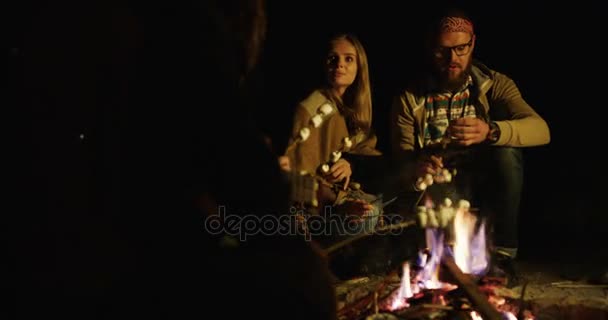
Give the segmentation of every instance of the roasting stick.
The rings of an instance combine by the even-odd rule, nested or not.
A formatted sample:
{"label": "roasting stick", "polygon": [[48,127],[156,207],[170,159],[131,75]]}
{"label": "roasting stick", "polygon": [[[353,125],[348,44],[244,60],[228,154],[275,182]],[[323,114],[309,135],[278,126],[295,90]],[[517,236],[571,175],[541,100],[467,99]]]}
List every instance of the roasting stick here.
{"label": "roasting stick", "polygon": [[329,254],[349,244],[358,240],[374,234],[382,233],[388,231],[396,230],[405,228],[416,224],[416,221],[412,220],[411,221],[407,221],[400,223],[388,225],[387,226],[375,229],[373,232],[365,233],[360,234],[347,239],[336,243],[326,249],[323,250],[325,254]]}

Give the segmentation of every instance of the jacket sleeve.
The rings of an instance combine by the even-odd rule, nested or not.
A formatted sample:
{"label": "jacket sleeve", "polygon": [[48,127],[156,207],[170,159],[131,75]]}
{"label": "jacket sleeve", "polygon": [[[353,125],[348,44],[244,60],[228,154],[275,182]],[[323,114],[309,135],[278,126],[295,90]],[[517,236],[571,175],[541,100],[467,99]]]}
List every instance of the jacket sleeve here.
{"label": "jacket sleeve", "polygon": [[391,110],[390,124],[391,130],[391,147],[394,155],[398,155],[408,151],[413,151],[415,148],[415,121],[412,112],[407,103],[405,93],[394,98],[392,103]]}
{"label": "jacket sleeve", "polygon": [[391,136],[391,146],[393,155],[389,165],[396,178],[397,188],[406,191],[414,191],[413,183],[415,182],[416,149],[415,145],[416,141],[416,137],[415,128],[416,124],[412,110],[408,104],[405,93],[394,98],[392,103],[390,120]]}
{"label": "jacket sleeve", "polygon": [[309,137],[305,141],[298,143],[295,147],[290,149],[287,153],[293,168],[299,172],[300,171],[304,170],[310,173],[315,173],[321,161],[320,156],[320,141],[321,137],[318,129],[314,129],[310,124],[311,116],[304,106],[300,105],[296,108],[293,123],[292,138],[290,141],[290,145],[299,134],[301,128],[307,127],[311,128]]}
{"label": "jacket sleeve", "polygon": [[358,144],[349,152],[353,154],[371,156],[378,156],[383,154],[380,151],[376,149],[377,140],[377,136],[371,132],[363,141]]}
{"label": "jacket sleeve", "polygon": [[524,147],[544,145],[550,143],[550,133],[549,128],[546,122],[523,98],[518,88],[512,79],[502,74],[496,74],[494,86],[491,95],[491,114],[501,114],[505,117],[500,117],[495,121],[499,128],[501,133],[499,139],[495,144],[501,146]]}

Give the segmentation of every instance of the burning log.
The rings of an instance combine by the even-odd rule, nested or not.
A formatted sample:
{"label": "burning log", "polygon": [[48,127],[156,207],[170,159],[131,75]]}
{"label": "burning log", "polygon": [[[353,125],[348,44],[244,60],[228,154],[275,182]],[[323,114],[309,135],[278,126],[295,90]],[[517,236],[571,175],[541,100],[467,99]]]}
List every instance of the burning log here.
{"label": "burning log", "polygon": [[489,302],[487,297],[480,292],[477,285],[474,281],[472,277],[462,272],[453,259],[448,256],[444,256],[442,260],[442,264],[449,272],[457,284],[465,293],[474,305],[484,320],[502,320],[502,316],[494,306]]}
{"label": "burning log", "polygon": [[353,319],[367,312],[372,305],[378,300],[376,295],[383,291],[387,285],[387,282],[383,281],[374,289],[372,294],[369,294],[355,302],[350,305],[346,306],[338,311],[338,319]]}
{"label": "burning log", "polygon": [[450,311],[455,309],[453,307],[440,304],[421,304],[420,306],[421,308],[432,309],[436,309]]}
{"label": "burning log", "polygon": [[608,290],[608,285],[604,285],[588,284],[563,284],[559,285],[553,285],[554,287],[563,288],[572,288],[576,289],[589,288],[607,288]]}
{"label": "burning log", "polygon": [[[472,212],[469,201],[459,201],[458,207],[452,208],[451,200],[439,205],[439,212],[444,211],[446,221],[453,214],[453,221],[449,223],[429,223],[433,228],[425,228],[426,247],[418,253],[418,259],[415,263],[408,261],[404,262],[399,286],[397,290],[393,290],[391,285],[367,290],[367,296],[352,302],[340,312],[340,316],[353,316],[365,313],[377,315],[382,311],[410,319],[445,317],[464,319],[478,319],[491,320],[516,319],[514,314],[520,314],[520,319],[530,319],[525,314],[523,295],[525,291],[525,285],[518,303],[512,298],[507,298],[497,292],[505,283],[506,279],[501,278],[483,277],[488,265],[488,260],[486,247],[484,221],[479,222],[476,215]],[[433,220],[435,212],[428,212],[435,207],[428,203],[419,209],[419,214],[423,214],[427,221]],[[453,213],[449,213],[444,209],[455,209]]]}

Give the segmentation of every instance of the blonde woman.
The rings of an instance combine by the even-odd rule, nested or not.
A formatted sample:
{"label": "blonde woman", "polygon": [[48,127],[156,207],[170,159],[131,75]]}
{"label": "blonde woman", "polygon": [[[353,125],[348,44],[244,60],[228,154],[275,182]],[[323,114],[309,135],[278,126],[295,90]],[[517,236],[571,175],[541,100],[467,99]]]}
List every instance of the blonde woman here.
{"label": "blonde woman", "polygon": [[299,172],[305,171],[320,177],[332,187],[325,189],[320,198],[322,204],[338,205],[348,213],[355,214],[369,213],[374,208],[365,196],[342,202],[337,196],[340,191],[348,191],[353,168],[346,158],[348,154],[371,155],[381,155],[376,149],[376,137],[371,133],[372,111],[372,102],[367,55],[361,43],[353,34],[341,34],[330,38],[325,65],[326,85],[314,91],[297,106],[294,117],[292,142],[286,154],[290,161],[291,168]]}

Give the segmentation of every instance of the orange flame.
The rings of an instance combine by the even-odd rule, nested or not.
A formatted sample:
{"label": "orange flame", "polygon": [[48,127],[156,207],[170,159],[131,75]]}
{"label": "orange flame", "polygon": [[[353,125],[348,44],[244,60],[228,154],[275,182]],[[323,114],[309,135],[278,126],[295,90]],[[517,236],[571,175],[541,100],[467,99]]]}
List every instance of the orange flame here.
{"label": "orange flame", "polygon": [[471,311],[470,314],[472,320],[483,320],[483,318],[475,311]]}
{"label": "orange flame", "polygon": [[[488,254],[486,246],[485,227],[485,221],[478,221],[477,217],[469,211],[469,203],[461,199],[466,204],[458,206],[453,215],[453,223],[451,224],[454,238],[453,246],[447,246],[445,240],[446,230],[442,228],[425,228],[426,248],[418,253],[417,267],[419,268],[413,280],[410,274],[410,262],[405,262],[403,266],[403,274],[399,290],[390,303],[390,311],[410,306],[407,300],[424,289],[431,290],[439,289],[443,291],[455,290],[458,286],[448,283],[440,282],[439,277],[439,270],[444,254],[452,255],[456,264],[464,273],[477,275],[481,275],[487,271],[488,265]],[[428,196],[425,200],[425,205],[428,209],[433,207],[432,200]],[[477,312],[473,311],[469,314],[472,319],[483,319]],[[511,313],[506,312],[502,314],[507,319],[518,319]]]}
{"label": "orange flame", "polygon": [[479,275],[485,272],[488,266],[488,261],[486,249],[485,228],[485,224],[481,223],[479,230],[475,233],[475,229],[477,222],[477,218],[465,208],[459,208],[456,212],[454,219],[454,245],[453,249],[454,259],[459,268],[465,273]]}
{"label": "orange flame", "polygon": [[410,269],[409,262],[405,262],[403,266],[403,271],[400,288],[397,297],[393,301],[391,305],[391,310],[395,310],[400,309],[405,307],[409,307],[409,305],[405,300],[413,296],[411,286],[411,282]]}

